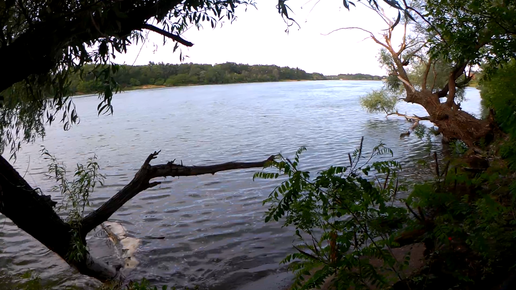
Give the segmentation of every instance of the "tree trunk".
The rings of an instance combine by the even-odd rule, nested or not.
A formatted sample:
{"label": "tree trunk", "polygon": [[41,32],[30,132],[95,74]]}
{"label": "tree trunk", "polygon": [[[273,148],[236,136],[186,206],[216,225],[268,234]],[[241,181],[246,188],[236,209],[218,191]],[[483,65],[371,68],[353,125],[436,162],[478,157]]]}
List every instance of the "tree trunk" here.
{"label": "tree trunk", "polygon": [[[37,190],[32,188],[6,160],[0,156],[0,212],[10,219],[21,229],[29,234],[58,255],[65,260],[71,245],[71,227],[59,217],[53,209],[55,203],[51,200],[50,196],[41,195]],[[87,253],[82,261],[67,261],[72,266],[83,274],[91,276],[103,281],[111,280],[115,278],[117,273],[114,268],[97,261]]]}
{"label": "tree trunk", "polygon": [[461,110],[460,106],[454,104],[441,103],[437,94],[433,94],[428,91],[416,91],[408,95],[406,101],[413,103],[417,103],[425,108],[429,115],[429,120],[437,126],[444,137],[450,140],[462,140],[469,148],[477,148],[482,140],[487,144],[493,140],[496,128],[493,118],[489,118],[485,120],[479,119],[468,113]]}
{"label": "tree trunk", "polygon": [[[69,224],[62,220],[53,209],[56,203],[51,200],[50,196],[42,195],[38,189],[33,189],[4,158],[0,155],[0,212],[10,219],[21,229],[28,233],[62,258],[70,265],[75,268],[81,273],[105,282],[119,278],[119,273],[115,268],[97,260],[87,252],[81,261],[73,261],[66,258],[72,247],[72,229]],[[170,176],[189,176],[205,174],[213,174],[220,171],[247,168],[262,167],[268,162],[274,160],[273,155],[264,161],[254,162],[231,162],[207,166],[183,166],[172,162],[158,165],[150,165],[150,161],[156,158],[159,152],[153,152],[146,160],[131,182],[100,207],[81,220],[81,234],[83,243],[87,244],[85,238],[88,233],[106,220],[128,201],[142,191],[159,184],[159,182],[151,182],[152,178]]]}

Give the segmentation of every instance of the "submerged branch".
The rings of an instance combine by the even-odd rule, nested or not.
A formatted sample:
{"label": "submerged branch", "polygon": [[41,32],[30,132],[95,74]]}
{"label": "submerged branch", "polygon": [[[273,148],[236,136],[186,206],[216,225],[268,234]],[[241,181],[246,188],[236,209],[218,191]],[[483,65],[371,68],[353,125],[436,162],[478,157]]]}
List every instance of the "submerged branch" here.
{"label": "submerged branch", "polygon": [[397,110],[396,112],[392,112],[387,114],[387,118],[389,116],[395,115],[398,116],[403,117],[408,121],[412,120],[414,121],[418,120],[416,121],[430,120],[430,117],[428,116],[423,117],[417,116],[416,115],[410,116],[405,114],[399,113]]}
{"label": "submerged branch", "polygon": [[257,162],[229,162],[220,164],[205,166],[185,166],[181,164],[174,164],[174,161],[165,164],[155,165],[150,165],[151,161],[156,158],[159,153],[159,151],[149,155],[140,169],[136,174],[133,180],[100,207],[82,219],[82,233],[84,236],[107,219],[127,202],[142,191],[160,184],[160,182],[151,182],[151,178],[164,177],[191,176],[207,174],[215,174],[216,172],[229,170],[262,167],[268,162],[274,160],[274,155],[265,160]]}
{"label": "submerged branch", "polygon": [[411,116],[404,114],[402,114],[396,111],[397,112],[392,112],[387,114],[386,117],[394,115],[398,116],[403,117],[408,121],[413,123],[413,124],[406,133],[402,133],[400,136],[400,138],[402,138],[406,136],[409,136],[412,131],[419,125],[420,121],[429,121],[431,117],[427,116],[423,117],[417,116],[415,115]]}

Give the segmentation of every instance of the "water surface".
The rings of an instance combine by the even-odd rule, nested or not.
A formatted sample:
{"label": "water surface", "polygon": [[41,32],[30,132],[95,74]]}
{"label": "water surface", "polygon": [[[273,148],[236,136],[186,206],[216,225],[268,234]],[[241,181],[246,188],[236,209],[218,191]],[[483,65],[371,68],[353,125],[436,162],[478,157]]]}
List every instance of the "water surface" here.
{"label": "water surface", "polygon": [[[346,164],[348,152],[353,151],[364,135],[366,151],[382,141],[395,152],[394,158],[406,165],[441,147],[438,138],[430,144],[415,137],[400,139],[400,135],[412,125],[401,118],[386,118],[382,115],[368,114],[359,106],[359,97],[371,90],[380,88],[383,83],[375,81],[314,81],[304,82],[262,83],[186,87],[124,92],[113,97],[114,116],[97,116],[96,109],[99,99],[91,96],[74,98],[81,120],[80,124],[65,132],[57,125],[48,128],[45,140],[23,146],[15,165],[31,185],[49,193],[54,183],[45,177],[46,165],[39,152],[42,144],[71,169],[96,153],[107,181],[91,197],[92,207],[98,207],[130,181],[147,156],[154,151],[162,150],[153,164],[164,163],[174,159],[188,165],[201,165],[232,161],[259,161],[279,152],[289,156],[301,146],[309,148],[302,158],[303,165],[313,170],[319,170],[333,164]],[[292,230],[273,223],[264,224],[263,215],[266,209],[261,203],[277,183],[261,180],[253,181],[252,176],[258,169],[220,172],[214,175],[165,179],[162,184],[139,194],[110,218],[124,225],[131,236],[143,239],[137,254],[140,265],[127,276],[131,279],[146,278],[158,284],[199,286],[211,289],[236,289],[244,284],[285,269],[277,264],[292,248]],[[74,284],[86,289],[96,284],[94,280],[77,274],[54,254],[17,228],[6,218],[0,215],[0,276],[5,277],[32,269],[60,289]],[[466,95],[468,100],[462,107],[476,115],[480,114],[478,90],[468,88]],[[402,112],[424,115],[422,108],[405,104],[398,109]],[[93,236],[92,245],[96,248],[107,247]]]}

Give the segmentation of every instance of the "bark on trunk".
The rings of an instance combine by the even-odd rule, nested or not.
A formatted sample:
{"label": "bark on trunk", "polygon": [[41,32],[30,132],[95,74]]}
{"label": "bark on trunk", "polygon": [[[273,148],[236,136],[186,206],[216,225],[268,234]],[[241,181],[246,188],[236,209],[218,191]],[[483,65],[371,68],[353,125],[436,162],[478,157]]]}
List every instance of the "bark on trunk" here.
{"label": "bark on trunk", "polygon": [[[38,190],[32,188],[6,160],[0,156],[0,212],[10,219],[21,229],[39,241],[66,261],[67,252],[69,252],[71,243],[71,227],[59,217],[53,208],[55,204],[49,196],[42,195]],[[109,266],[97,261],[87,253],[83,261],[67,261],[72,266],[83,274],[91,276],[103,281],[111,280],[116,278],[117,273],[115,269]]]}
{"label": "bark on trunk", "polygon": [[[72,234],[70,225],[61,219],[54,210],[55,202],[48,196],[42,195],[39,190],[32,188],[11,165],[0,155],[0,212],[10,219],[21,229],[28,233],[62,258],[81,273],[103,281],[109,281],[119,278],[119,273],[115,268],[97,260],[87,253],[81,261],[72,261],[65,259],[71,248]],[[132,181],[98,209],[94,211],[84,218],[81,223],[81,233],[84,244],[87,233],[106,220],[115,212],[134,196],[148,188],[155,186],[160,182],[151,182],[152,178],[170,176],[189,176],[205,174],[213,174],[220,171],[245,168],[262,167],[269,161],[273,160],[273,155],[264,161],[256,162],[232,162],[208,166],[184,166],[171,162],[159,165],[150,165],[150,161],[156,158],[159,152],[154,152],[147,159]]]}
{"label": "bark on trunk", "polygon": [[479,141],[483,139],[488,144],[494,137],[496,126],[493,119],[489,118],[485,120],[479,119],[468,113],[461,110],[459,106],[455,104],[441,103],[438,94],[427,91],[409,93],[406,99],[409,102],[419,104],[425,108],[429,115],[429,120],[437,126],[444,137],[450,140],[460,139],[471,148],[475,148],[479,146]]}

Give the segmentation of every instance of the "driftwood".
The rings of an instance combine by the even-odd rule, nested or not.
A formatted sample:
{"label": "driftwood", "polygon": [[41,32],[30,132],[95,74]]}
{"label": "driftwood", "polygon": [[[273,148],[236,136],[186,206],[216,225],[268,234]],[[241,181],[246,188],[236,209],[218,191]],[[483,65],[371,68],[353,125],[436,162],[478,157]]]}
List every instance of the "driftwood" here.
{"label": "driftwood", "polygon": [[166,164],[152,165],[149,163],[158,156],[159,152],[154,152],[148,156],[144,163],[131,182],[96,210],[87,215],[82,221],[82,230],[84,236],[107,219],[128,201],[142,191],[160,184],[160,182],[154,181],[151,182],[151,179],[159,177],[194,176],[196,175],[213,174],[217,172],[238,169],[252,168],[259,167],[263,167],[267,161],[274,160],[274,155],[263,161],[255,162],[231,162],[206,166],[186,166],[174,163],[173,161]]}
{"label": "driftwood", "polygon": [[[40,190],[36,190],[30,186],[18,172],[0,155],[0,212],[10,219],[20,228],[32,236],[64,259],[81,273],[98,279],[102,281],[117,279],[119,275],[118,269],[96,260],[88,253],[78,262],[65,259],[72,246],[72,233],[70,225],[62,220],[54,210],[54,204],[48,196],[43,196]],[[152,179],[160,177],[190,176],[208,174],[213,174],[217,172],[238,169],[262,167],[268,162],[274,160],[274,155],[260,162],[231,162],[206,166],[186,166],[172,162],[158,165],[150,165],[151,161],[156,158],[159,152],[154,152],[148,156],[144,163],[130,182],[105,203],[82,219],[80,232],[83,242],[86,243],[85,237],[92,230],[104,222],[127,202],[139,193],[161,183]]]}

